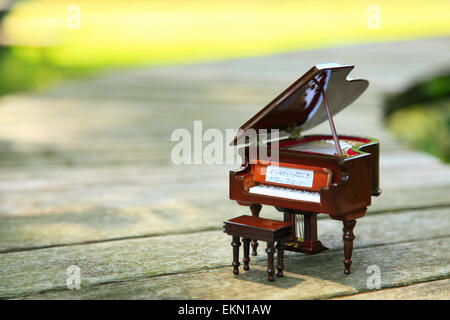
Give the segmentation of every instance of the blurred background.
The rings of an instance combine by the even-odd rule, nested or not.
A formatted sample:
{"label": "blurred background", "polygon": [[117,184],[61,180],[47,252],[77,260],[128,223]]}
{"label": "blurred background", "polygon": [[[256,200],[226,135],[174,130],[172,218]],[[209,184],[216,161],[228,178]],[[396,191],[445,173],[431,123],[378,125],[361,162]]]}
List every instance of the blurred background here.
{"label": "blurred background", "polygon": [[[274,54],[284,52],[378,42],[445,36],[450,32],[448,1],[377,1],[375,5],[370,1],[230,1],[143,1],[35,0],[0,0],[0,33],[0,94],[44,88],[67,79],[90,76],[112,69],[145,66],[163,66]],[[433,133],[417,133],[418,137],[402,133],[402,127],[410,127],[415,118],[425,119],[417,107],[412,115],[397,117],[387,122],[401,138],[448,161],[448,121],[428,120],[430,124],[419,124],[427,131],[438,121],[438,129]],[[444,70],[442,77],[423,87],[433,96],[448,97],[448,76]],[[387,117],[391,117],[391,111],[412,104],[425,103],[422,98],[412,98],[406,102],[389,102]],[[448,107],[434,107],[437,117],[448,117]],[[424,146],[435,140],[442,140],[431,149]]]}
{"label": "blurred background", "polygon": [[[356,227],[357,246],[390,246],[428,237],[448,237],[448,193],[450,189],[450,83],[450,4],[448,0],[269,1],[129,0],[0,0],[0,256],[0,297],[28,296],[39,292],[65,290],[66,269],[69,264],[80,265],[83,274],[82,287],[104,283],[227,265],[229,261],[229,243],[221,232],[221,221],[242,214],[248,214],[248,209],[228,200],[228,170],[239,165],[175,165],[169,156],[174,145],[170,135],[177,127],[193,131],[193,121],[202,121],[203,128],[236,129],[315,64],[333,62],[356,65],[350,76],[370,80],[370,87],[356,102],[334,117],[338,133],[373,137],[381,140],[381,197],[374,199],[367,215]],[[328,247],[341,250],[341,223],[328,219],[319,219],[320,240]],[[408,252],[393,257],[393,269],[415,265],[397,258],[410,256]],[[442,277],[437,273],[424,275],[410,271],[416,282]],[[305,133],[329,134],[329,124],[325,123]],[[282,219],[274,209],[263,207],[262,216]],[[402,285],[386,275],[386,286]],[[208,243],[212,249],[198,250],[198,243]],[[152,292],[165,292],[166,280]],[[447,260],[438,265],[448,274]],[[217,288],[215,297],[228,298]],[[182,290],[175,280],[171,290]],[[185,292],[177,296],[183,298],[195,296]],[[314,287],[301,293],[315,293]],[[428,210],[427,218],[418,210]]]}
{"label": "blurred background", "polygon": [[76,0],[1,0],[1,26],[2,62],[1,87],[2,92],[39,87],[51,82],[112,67],[149,66],[169,65],[265,55],[302,49],[311,49],[364,43],[446,36],[450,31],[448,1],[377,1],[375,5],[370,1],[240,1],[172,1]]}

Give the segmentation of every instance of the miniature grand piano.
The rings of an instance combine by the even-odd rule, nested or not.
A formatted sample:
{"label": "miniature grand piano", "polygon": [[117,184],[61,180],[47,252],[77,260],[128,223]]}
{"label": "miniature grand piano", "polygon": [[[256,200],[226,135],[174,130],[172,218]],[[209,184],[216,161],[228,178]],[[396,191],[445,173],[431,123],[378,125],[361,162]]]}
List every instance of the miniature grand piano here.
{"label": "miniature grand piano", "polygon": [[[315,254],[326,249],[317,238],[317,213],[328,214],[331,218],[343,221],[344,227],[344,272],[349,275],[354,236],[353,231],[357,219],[364,216],[373,196],[378,196],[381,192],[379,188],[379,142],[373,138],[337,135],[332,116],[356,100],[368,86],[368,80],[355,80],[347,77],[354,66],[334,64],[321,64],[312,68],[241,127],[233,143],[238,145],[243,142],[244,146],[239,151],[243,160],[241,168],[230,172],[230,199],[235,200],[241,205],[250,206],[252,215],[259,216],[262,205],[270,205],[284,213],[283,219],[292,223],[296,234],[286,244],[286,250]],[[250,129],[257,132],[262,129],[278,129],[281,133],[278,141],[278,161],[269,161],[248,150],[253,146],[270,148],[274,141],[269,139],[262,142],[256,134],[256,141],[250,141],[246,134]],[[332,135],[318,135],[302,136],[300,133],[328,119]],[[252,241],[253,255],[256,255],[257,241]]]}

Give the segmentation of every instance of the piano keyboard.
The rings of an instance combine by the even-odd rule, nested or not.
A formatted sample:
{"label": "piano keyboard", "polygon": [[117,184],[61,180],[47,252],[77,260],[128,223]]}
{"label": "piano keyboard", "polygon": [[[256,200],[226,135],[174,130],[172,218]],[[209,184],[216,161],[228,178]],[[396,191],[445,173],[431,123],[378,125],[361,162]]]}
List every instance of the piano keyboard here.
{"label": "piano keyboard", "polygon": [[304,201],[320,203],[320,192],[313,192],[303,191],[295,189],[265,185],[262,184],[249,188],[249,192],[251,193],[264,195],[277,197]]}

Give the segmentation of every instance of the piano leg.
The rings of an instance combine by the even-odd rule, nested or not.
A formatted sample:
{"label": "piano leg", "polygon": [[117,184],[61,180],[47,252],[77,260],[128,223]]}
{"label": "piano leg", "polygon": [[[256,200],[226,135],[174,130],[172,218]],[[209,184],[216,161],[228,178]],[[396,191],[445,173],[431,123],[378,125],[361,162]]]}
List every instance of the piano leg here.
{"label": "piano leg", "polygon": [[[250,208],[252,215],[252,216],[259,217],[259,214],[262,208],[262,205],[258,204],[252,204],[250,207]],[[253,256],[257,256],[257,252],[258,242],[256,239],[252,239],[251,245],[252,247],[252,254]]]}
{"label": "piano leg", "polygon": [[236,236],[233,236],[232,239],[233,239],[231,244],[233,248],[233,264],[232,262],[233,269],[233,273],[234,275],[238,275],[239,273],[239,264],[240,266],[239,259],[239,247],[241,246],[240,237]]}
{"label": "piano leg", "polygon": [[266,250],[268,263],[268,267],[267,271],[268,273],[268,280],[270,281],[274,281],[274,254],[275,250],[274,245],[274,241],[267,241],[267,246]]}
{"label": "piano leg", "polygon": [[243,243],[243,249],[244,253],[243,262],[244,264],[243,269],[245,270],[249,270],[249,264],[250,260],[249,255],[250,239],[244,239],[246,238],[242,239]]}
{"label": "piano leg", "polygon": [[284,240],[279,240],[278,239],[276,248],[277,250],[277,276],[279,277],[283,277],[284,261]]}
{"label": "piano leg", "polygon": [[344,243],[344,257],[345,255],[344,264],[345,267],[344,272],[346,274],[351,274],[350,269],[352,262],[351,258],[352,256],[353,245],[353,241],[355,237],[353,233],[353,230],[356,224],[356,220],[351,220],[347,221],[343,221],[344,227],[344,233],[343,237]]}
{"label": "piano leg", "polygon": [[305,233],[303,242],[301,246],[301,252],[308,254],[315,254],[324,250],[327,250],[318,239],[317,226],[317,213],[308,213],[304,213],[304,231]]}

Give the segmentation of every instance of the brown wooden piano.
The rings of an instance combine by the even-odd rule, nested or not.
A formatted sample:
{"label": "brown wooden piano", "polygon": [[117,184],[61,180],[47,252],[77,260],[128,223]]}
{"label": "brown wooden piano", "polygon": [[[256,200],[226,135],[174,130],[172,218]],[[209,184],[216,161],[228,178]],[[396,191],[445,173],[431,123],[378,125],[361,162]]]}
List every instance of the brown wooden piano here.
{"label": "brown wooden piano", "polygon": [[[243,146],[238,150],[243,160],[241,168],[230,172],[230,199],[235,200],[241,205],[249,206],[253,216],[258,216],[263,204],[273,206],[283,214],[284,221],[291,222],[296,233],[286,244],[286,250],[315,254],[326,249],[317,238],[317,214],[328,214],[331,218],[343,221],[344,256],[345,274],[350,274],[351,260],[356,219],[364,216],[373,196],[378,196],[381,192],[379,188],[379,143],[374,138],[337,135],[332,116],[350,104],[360,96],[368,86],[368,80],[354,80],[347,76],[354,66],[335,64],[316,65],[312,68],[242,126],[232,144]],[[330,123],[331,134],[303,136],[302,132],[313,127],[326,120]],[[268,139],[264,141],[258,133],[262,129],[270,130],[278,129],[280,133],[278,139]],[[278,152],[276,161],[260,155],[259,150],[263,147],[270,151],[274,146]],[[257,241],[252,241],[253,255],[256,255]],[[247,132],[257,132],[253,139]]]}

